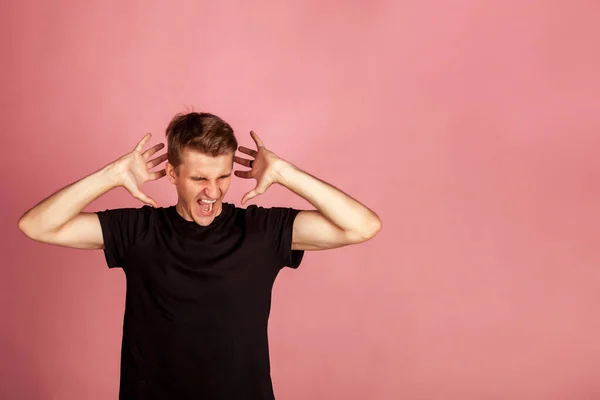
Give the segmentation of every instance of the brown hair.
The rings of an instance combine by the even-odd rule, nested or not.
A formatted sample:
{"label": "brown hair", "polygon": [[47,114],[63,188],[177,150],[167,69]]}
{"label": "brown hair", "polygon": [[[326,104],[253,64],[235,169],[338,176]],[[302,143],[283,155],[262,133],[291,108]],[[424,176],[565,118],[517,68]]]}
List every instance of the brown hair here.
{"label": "brown hair", "polygon": [[209,113],[190,112],[186,114],[177,114],[170,122],[166,130],[166,135],[168,139],[168,160],[170,164],[177,168],[181,161],[181,153],[185,147],[188,147],[214,157],[229,153],[235,153],[238,146],[233,130],[229,124],[217,116]]}

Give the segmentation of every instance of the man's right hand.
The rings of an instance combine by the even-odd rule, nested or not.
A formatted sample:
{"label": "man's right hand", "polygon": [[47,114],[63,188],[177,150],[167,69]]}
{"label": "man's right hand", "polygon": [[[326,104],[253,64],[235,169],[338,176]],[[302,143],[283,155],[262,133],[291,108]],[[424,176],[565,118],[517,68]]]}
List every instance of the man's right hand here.
{"label": "man's right hand", "polygon": [[113,163],[117,176],[118,184],[128,190],[132,196],[154,207],[158,207],[154,200],[141,191],[141,187],[145,182],[160,179],[166,175],[165,169],[153,172],[149,171],[154,167],[167,159],[166,153],[151,159],[149,158],[164,147],[164,144],[160,143],[152,147],[145,151],[143,151],[144,146],[150,139],[152,135],[149,133],[142,138],[133,151],[121,157]]}
{"label": "man's right hand", "polygon": [[165,169],[152,173],[151,169],[167,159],[166,154],[150,159],[156,152],[163,148],[164,144],[158,144],[143,152],[143,148],[152,135],[146,134],[131,153],[126,154],[115,161],[77,181],[61,189],[44,199],[24,214],[20,219],[18,225],[20,230],[31,239],[46,243],[82,249],[98,249],[104,246],[102,231],[98,216],[93,212],[83,212],[84,208],[97,198],[113,188],[119,186],[123,186],[136,198],[147,204],[157,207],[156,202],[143,193],[140,188],[145,182],[158,179],[165,176]]}

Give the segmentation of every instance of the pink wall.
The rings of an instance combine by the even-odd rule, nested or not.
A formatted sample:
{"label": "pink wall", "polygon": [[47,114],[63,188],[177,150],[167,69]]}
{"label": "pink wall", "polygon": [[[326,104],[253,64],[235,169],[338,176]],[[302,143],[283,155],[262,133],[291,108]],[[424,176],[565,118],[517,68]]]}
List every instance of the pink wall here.
{"label": "pink wall", "polygon": [[[276,285],[270,329],[274,385],[279,399],[600,399],[600,156],[599,6],[594,1],[353,1],[334,6],[315,1],[226,2],[56,1],[27,0],[3,5],[0,27],[1,55],[2,205],[0,209],[3,261],[0,282],[0,399],[107,399],[116,397],[124,294],[123,271],[106,269],[102,254],[33,244],[16,230],[19,215],[43,197],[127,152],[146,131],[155,132],[153,143],[161,140],[170,116],[189,107],[218,113],[232,123],[243,145],[252,144],[246,133],[253,128],[275,152],[362,200],[381,215],[385,227],[376,239],[360,246],[307,255],[301,270],[284,272]],[[306,206],[306,202],[277,187],[256,201],[264,205]],[[124,190],[117,190],[96,201],[90,209],[138,205]],[[164,179],[148,185],[147,192],[164,206],[176,201],[172,186]],[[252,184],[237,179],[227,199],[237,203]]]}

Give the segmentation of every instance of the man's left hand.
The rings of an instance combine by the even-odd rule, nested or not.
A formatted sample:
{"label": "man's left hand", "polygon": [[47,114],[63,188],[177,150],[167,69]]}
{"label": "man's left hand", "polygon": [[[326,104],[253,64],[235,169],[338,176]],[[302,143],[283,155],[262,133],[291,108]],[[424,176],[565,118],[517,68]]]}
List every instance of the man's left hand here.
{"label": "man's left hand", "polygon": [[241,201],[242,205],[251,199],[263,193],[274,183],[278,183],[279,170],[284,166],[286,162],[275,154],[266,148],[261,140],[255,132],[251,131],[250,134],[258,149],[254,150],[241,146],[237,149],[242,153],[246,154],[254,158],[253,160],[242,158],[234,155],[234,161],[239,164],[251,168],[249,171],[241,171],[237,170],[234,172],[235,176],[246,179],[254,178],[257,182],[256,187],[244,195]]}

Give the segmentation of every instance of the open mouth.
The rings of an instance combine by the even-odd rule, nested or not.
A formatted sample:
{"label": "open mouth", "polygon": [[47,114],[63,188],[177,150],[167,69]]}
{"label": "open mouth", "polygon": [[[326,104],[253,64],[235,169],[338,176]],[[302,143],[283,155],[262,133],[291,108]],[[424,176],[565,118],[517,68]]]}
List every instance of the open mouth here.
{"label": "open mouth", "polygon": [[200,199],[198,202],[200,209],[202,213],[208,215],[212,214],[214,206],[216,202],[216,200],[212,200]]}

